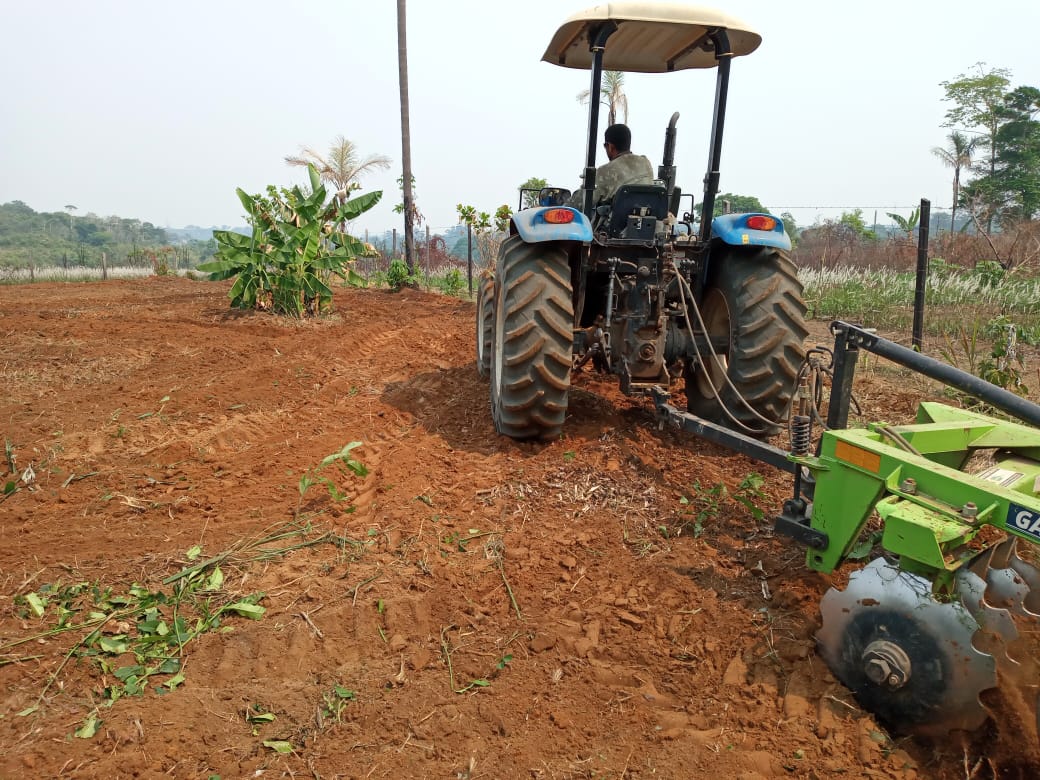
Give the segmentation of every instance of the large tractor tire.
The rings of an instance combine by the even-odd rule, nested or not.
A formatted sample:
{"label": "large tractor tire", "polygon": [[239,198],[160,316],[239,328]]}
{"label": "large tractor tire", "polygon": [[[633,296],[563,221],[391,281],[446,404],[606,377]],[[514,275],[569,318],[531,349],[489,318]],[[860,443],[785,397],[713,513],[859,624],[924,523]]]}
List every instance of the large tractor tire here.
{"label": "large tractor tire", "polygon": [[489,378],[491,371],[491,361],[494,321],[494,278],[486,278],[481,281],[478,289],[476,319],[476,332],[477,368],[479,375],[483,378]]}
{"label": "large tractor tire", "polygon": [[696,366],[685,377],[689,412],[752,436],[767,437],[778,432],[789,411],[790,401],[796,390],[797,376],[805,356],[804,340],[808,333],[805,323],[806,307],[794,264],[786,254],[777,249],[764,247],[745,248],[732,247],[712,255],[713,266],[700,308],[704,326],[713,343],[725,342],[726,347],[717,350],[718,361],[704,354],[706,366]]}
{"label": "large tractor tire", "polygon": [[567,408],[572,358],[573,309],[568,259],[564,246],[554,243],[526,244],[518,235],[504,240],[500,248],[495,279],[493,340],[491,355],[491,401],[494,424],[499,433],[515,439],[552,439],[561,433]]}

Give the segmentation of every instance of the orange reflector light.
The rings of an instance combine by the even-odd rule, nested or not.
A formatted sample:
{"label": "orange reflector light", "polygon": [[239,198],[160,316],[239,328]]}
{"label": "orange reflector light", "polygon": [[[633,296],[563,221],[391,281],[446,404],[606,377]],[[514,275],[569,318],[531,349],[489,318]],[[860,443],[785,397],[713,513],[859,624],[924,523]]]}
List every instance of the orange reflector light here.
{"label": "orange reflector light", "polygon": [[556,208],[545,211],[542,216],[546,223],[559,224],[565,224],[573,222],[575,217],[575,212],[568,208]]}
{"label": "orange reflector light", "polygon": [[837,440],[834,453],[836,458],[874,473],[879,473],[881,462],[880,455],[850,444],[841,440]]}
{"label": "orange reflector light", "polygon": [[776,228],[777,222],[774,218],[763,216],[751,216],[746,221],[747,227],[758,230],[771,231]]}

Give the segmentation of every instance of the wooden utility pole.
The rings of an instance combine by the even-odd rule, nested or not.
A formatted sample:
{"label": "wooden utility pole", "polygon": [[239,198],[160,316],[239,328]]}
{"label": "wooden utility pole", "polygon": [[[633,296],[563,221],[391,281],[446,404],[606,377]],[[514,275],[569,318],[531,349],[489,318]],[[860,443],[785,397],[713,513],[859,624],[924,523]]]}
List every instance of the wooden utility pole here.
{"label": "wooden utility pole", "polygon": [[471,297],[473,293],[473,235],[472,224],[467,223],[467,269],[468,291]]}
{"label": "wooden utility pole", "polygon": [[399,79],[402,141],[402,163],[403,169],[402,182],[403,198],[405,259],[409,275],[414,277],[415,271],[413,247],[414,243],[413,228],[414,210],[412,187],[412,174],[410,150],[409,103],[408,88],[406,26],[406,0],[397,0],[397,20]]}

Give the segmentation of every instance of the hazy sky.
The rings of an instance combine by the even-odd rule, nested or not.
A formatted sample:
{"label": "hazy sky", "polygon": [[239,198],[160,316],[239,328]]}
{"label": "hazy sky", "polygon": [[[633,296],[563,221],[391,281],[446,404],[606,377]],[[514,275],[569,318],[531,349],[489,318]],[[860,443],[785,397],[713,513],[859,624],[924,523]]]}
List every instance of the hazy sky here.
{"label": "hazy sky", "polygon": [[[3,0],[0,115],[0,202],[20,199],[38,211],[55,211],[73,203],[81,214],[132,216],[162,226],[245,224],[235,187],[251,192],[304,181],[305,173],[282,162],[304,144],[324,151],[339,133],[352,140],[364,154],[387,154],[395,166],[364,178],[364,190],[383,189],[383,201],[354,225],[374,232],[397,226],[401,151],[395,5],[394,0],[182,0],[172,3],[119,0]],[[950,175],[929,150],[945,142],[942,80],[953,79],[980,61],[1011,70],[1013,85],[1040,85],[1040,3],[1030,0],[949,0],[945,2],[729,0],[715,4],[763,34],[762,47],[734,62],[720,189],[755,196],[775,212],[790,210],[801,226],[858,206],[870,222],[875,212],[905,211],[927,196],[935,209],[950,206]],[[418,206],[435,232],[454,225],[460,201],[490,212],[504,202],[516,207],[518,185],[533,175],[573,189],[584,162],[587,109],[575,97],[588,86],[588,73],[540,62],[547,43],[567,15],[595,4],[590,0],[410,0],[408,11],[412,152]],[[714,70],[625,77],[635,149],[659,165],[667,119],[679,110],[678,182],[699,197],[706,168]]]}

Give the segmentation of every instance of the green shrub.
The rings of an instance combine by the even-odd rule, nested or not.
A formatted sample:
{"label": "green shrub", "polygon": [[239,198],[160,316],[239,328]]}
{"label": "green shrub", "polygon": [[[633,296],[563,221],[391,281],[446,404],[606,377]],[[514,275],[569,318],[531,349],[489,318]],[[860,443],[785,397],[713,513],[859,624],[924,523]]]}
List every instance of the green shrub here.
{"label": "green shrub", "polygon": [[388,270],[386,274],[386,282],[390,289],[396,292],[401,290],[405,286],[415,285],[416,281],[415,275],[409,274],[406,263],[402,259],[395,258],[391,262]]}
{"label": "green shrub", "polygon": [[209,273],[212,280],[235,278],[235,282],[228,294],[233,307],[266,309],[296,317],[316,314],[330,308],[333,294],[329,283],[333,275],[350,280],[350,265],[367,250],[364,244],[344,231],[342,226],[377,204],[382,192],[369,193],[340,203],[335,197],[326,204],[327,192],[313,166],[308,166],[311,192],[307,195],[297,186],[291,189],[267,187],[268,197],[249,195],[240,189],[236,190],[253,229],[250,237],[229,231],[213,231],[218,247],[214,261],[199,265],[198,270]]}
{"label": "green shrub", "polygon": [[443,288],[446,295],[453,296],[458,296],[462,291],[465,286],[466,282],[461,272],[458,268],[452,268],[445,276],[443,280]]}
{"label": "green shrub", "polygon": [[980,261],[976,266],[973,272],[976,277],[985,285],[989,287],[997,287],[1003,282],[1006,275],[1006,270],[996,261],[989,260],[985,261]]}

